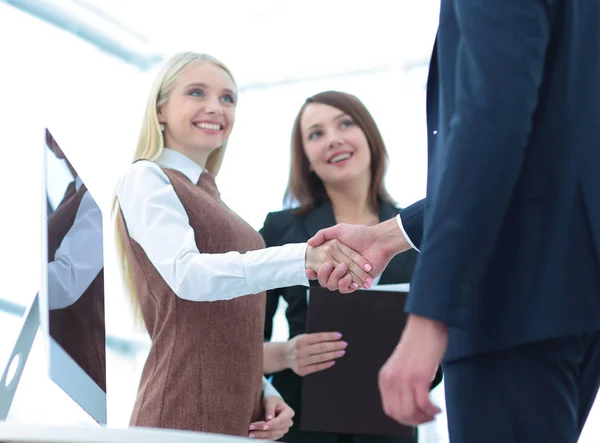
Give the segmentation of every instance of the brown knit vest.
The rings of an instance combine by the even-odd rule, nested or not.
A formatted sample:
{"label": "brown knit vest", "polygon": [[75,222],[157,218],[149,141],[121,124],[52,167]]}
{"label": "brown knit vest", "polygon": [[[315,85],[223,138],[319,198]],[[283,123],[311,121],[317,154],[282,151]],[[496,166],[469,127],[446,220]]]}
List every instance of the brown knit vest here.
{"label": "brown knit vest", "polygon": [[[130,238],[121,215],[121,225],[125,240],[127,255],[144,321],[152,341],[151,349],[142,374],[139,390],[130,425],[188,430],[242,436],[247,436],[251,421],[263,420],[262,396],[263,336],[265,301],[264,293],[239,297],[231,300],[212,302],[197,302],[181,299],[172,291],[151,263],[140,246]],[[188,215],[198,249],[202,253],[247,252],[265,247],[262,238],[256,231],[222,203],[212,175],[204,171],[197,185],[177,171],[163,168]],[[159,241],[170,241],[166,238]]]}
{"label": "brown knit vest", "polygon": [[[49,317],[50,334],[54,339],[97,384],[104,392],[106,390],[105,324],[104,319],[104,281],[102,269],[90,285],[74,304],[63,309],[51,310]],[[56,253],[66,235],[73,225],[79,207],[86,191],[85,185],[74,193],[74,181],[69,190],[48,221],[48,258],[49,262],[53,261]]]}

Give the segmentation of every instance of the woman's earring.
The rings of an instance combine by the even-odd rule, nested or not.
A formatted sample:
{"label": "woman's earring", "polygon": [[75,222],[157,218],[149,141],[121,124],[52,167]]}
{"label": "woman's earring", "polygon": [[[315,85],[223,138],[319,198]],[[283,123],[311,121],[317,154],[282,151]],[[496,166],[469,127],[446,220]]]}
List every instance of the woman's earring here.
{"label": "woman's earring", "polygon": [[159,123],[159,127],[161,132],[164,131],[164,126],[162,123],[160,125]]}

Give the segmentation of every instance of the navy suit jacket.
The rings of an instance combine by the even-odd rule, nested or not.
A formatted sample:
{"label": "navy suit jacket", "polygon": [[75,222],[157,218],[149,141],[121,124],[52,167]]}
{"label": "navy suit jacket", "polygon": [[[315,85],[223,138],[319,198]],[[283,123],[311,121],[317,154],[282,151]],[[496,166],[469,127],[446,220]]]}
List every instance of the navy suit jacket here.
{"label": "navy suit jacket", "polygon": [[427,198],[401,212],[404,228],[421,253],[412,280],[407,312],[439,320],[449,325],[449,342],[446,361],[551,338],[600,330],[600,42],[600,1],[594,0],[442,0],[439,27],[430,67],[427,99],[429,150]]}

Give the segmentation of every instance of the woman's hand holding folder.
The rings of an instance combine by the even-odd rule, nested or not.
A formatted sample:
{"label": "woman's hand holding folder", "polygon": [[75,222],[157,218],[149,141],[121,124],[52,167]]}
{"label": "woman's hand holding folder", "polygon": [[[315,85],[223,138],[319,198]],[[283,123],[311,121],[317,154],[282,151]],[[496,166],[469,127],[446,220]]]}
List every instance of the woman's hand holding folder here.
{"label": "woman's hand holding folder", "polygon": [[318,332],[320,333],[302,334],[297,336],[284,343],[281,349],[281,358],[283,365],[287,368],[292,369],[298,376],[303,376],[330,368],[335,364],[335,360],[340,358],[346,353],[347,342],[341,340],[341,334],[337,332]]}

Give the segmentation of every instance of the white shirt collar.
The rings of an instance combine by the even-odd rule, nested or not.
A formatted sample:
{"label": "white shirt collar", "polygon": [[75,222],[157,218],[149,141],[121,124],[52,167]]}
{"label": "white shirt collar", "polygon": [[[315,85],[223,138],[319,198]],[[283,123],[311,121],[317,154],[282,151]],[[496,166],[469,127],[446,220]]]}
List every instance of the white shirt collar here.
{"label": "white shirt collar", "polygon": [[203,170],[203,168],[191,159],[180,152],[167,148],[163,148],[162,152],[156,161],[158,165],[171,169],[177,170],[186,176],[192,183],[196,184],[198,181]]}
{"label": "white shirt collar", "polygon": [[76,176],[75,181],[75,187],[76,191],[80,191],[79,190],[83,184],[83,183],[80,177],[78,176]]}

